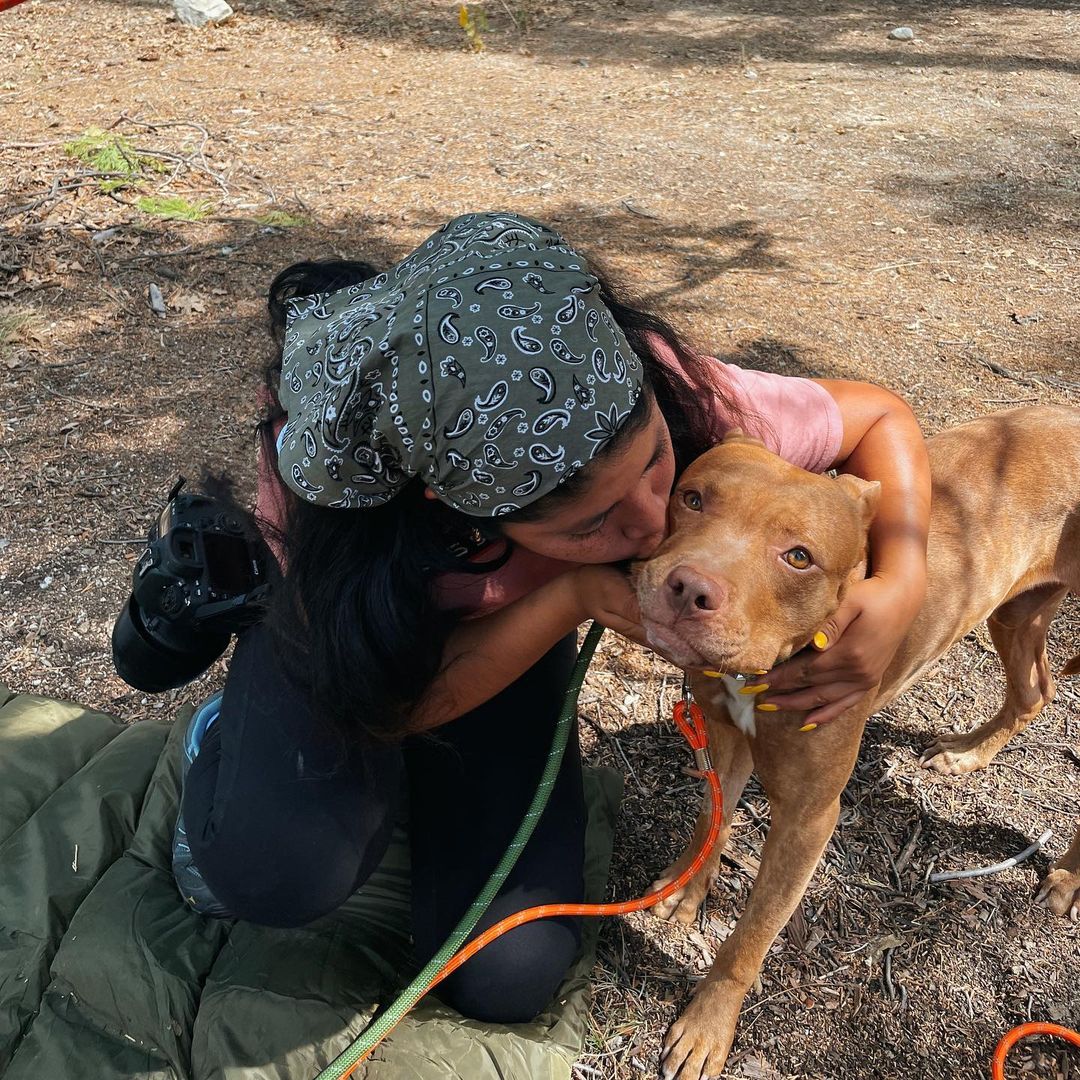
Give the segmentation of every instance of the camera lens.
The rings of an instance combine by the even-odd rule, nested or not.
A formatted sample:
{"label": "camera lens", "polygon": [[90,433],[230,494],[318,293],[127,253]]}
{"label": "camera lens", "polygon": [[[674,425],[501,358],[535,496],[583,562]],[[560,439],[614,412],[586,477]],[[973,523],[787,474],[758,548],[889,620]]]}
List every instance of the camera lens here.
{"label": "camera lens", "polygon": [[142,619],[141,613],[132,596],[122,610],[113,628],[112,639],[113,658],[116,671],[128,685],[148,693],[156,693],[182,686],[202,674],[227,648],[231,634],[200,633],[197,648],[181,652],[169,648],[148,633]]}

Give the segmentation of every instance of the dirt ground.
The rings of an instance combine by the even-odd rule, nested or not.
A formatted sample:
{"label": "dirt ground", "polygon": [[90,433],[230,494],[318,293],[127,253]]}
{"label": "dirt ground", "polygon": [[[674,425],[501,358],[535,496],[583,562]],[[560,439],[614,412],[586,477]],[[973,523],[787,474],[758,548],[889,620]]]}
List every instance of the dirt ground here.
{"label": "dirt ground", "polygon": [[[138,721],[221,685],[221,663],[197,683],[159,699],[132,692],[110,671],[108,633],[127,592],[138,543],[176,474],[224,464],[252,491],[254,393],[267,352],[262,303],[271,276],[292,261],[337,253],[387,264],[452,215],[471,209],[512,208],[550,221],[714,354],[785,373],[873,380],[906,396],[928,432],[1013,404],[1080,401],[1080,113],[1080,11],[1036,3],[795,3],[791,0],[487,0],[482,52],[472,50],[447,0],[239,0],[234,21],[204,32],[178,26],[163,2],[34,0],[0,15],[0,476],[0,678],[16,690],[74,698]],[[1050,916],[1030,899],[1048,858],[963,885],[928,886],[929,871],[998,862],[1052,826],[1051,856],[1064,849],[1080,804],[1075,681],[987,773],[954,780],[923,774],[916,753],[935,731],[986,719],[1000,700],[1000,668],[981,629],[956,646],[939,670],[872,722],[836,835],[797,915],[778,941],[745,1008],[727,1076],[778,1078],[983,1078],[995,1040],[1018,1020],[1080,1020],[1079,927]],[[589,1043],[574,1072],[578,1080],[655,1076],[659,1041],[746,899],[768,808],[751,786],[723,870],[694,932],[641,915],[604,925]],[[581,700],[588,757],[627,776],[611,889],[618,898],[641,893],[688,837],[698,798],[679,739],[665,723],[676,689],[671,668],[609,637]],[[116,187],[65,147],[95,127],[127,137],[142,185]],[[1050,1046],[1016,1053],[1014,1075],[1080,1077],[1080,1056]],[[1056,666],[1077,651],[1080,607],[1070,598],[1051,635]],[[202,221],[167,220],[139,200],[163,195],[206,206]],[[910,44],[887,39],[898,24],[916,29]],[[164,315],[150,309],[149,286],[162,291]]]}

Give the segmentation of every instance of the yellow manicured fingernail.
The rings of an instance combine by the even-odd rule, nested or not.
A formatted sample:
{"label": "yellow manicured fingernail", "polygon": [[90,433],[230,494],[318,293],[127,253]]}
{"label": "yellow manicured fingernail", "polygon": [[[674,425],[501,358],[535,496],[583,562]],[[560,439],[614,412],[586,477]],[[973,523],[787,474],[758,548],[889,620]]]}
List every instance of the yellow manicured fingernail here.
{"label": "yellow manicured fingernail", "polygon": [[768,673],[768,669],[764,669],[756,671],[755,670],[754,674],[760,676]]}
{"label": "yellow manicured fingernail", "polygon": [[769,684],[761,683],[763,684],[750,685],[746,685],[740,688],[738,692],[742,695],[754,695],[765,691],[769,689]]}
{"label": "yellow manicured fingernail", "polygon": [[713,678],[718,678],[722,677],[722,673],[717,671],[709,670],[703,670],[702,674],[708,677]]}
{"label": "yellow manicured fingernail", "polygon": [[818,726],[818,723],[809,723],[798,729],[801,732],[807,732],[815,730]]}
{"label": "yellow manicured fingernail", "polygon": [[818,631],[813,638],[813,644],[817,649],[822,650],[828,647],[829,642],[825,633]]}
{"label": "yellow manicured fingernail", "polygon": [[769,703],[763,703],[756,705],[756,710],[770,712],[775,711],[779,711],[779,706]]}

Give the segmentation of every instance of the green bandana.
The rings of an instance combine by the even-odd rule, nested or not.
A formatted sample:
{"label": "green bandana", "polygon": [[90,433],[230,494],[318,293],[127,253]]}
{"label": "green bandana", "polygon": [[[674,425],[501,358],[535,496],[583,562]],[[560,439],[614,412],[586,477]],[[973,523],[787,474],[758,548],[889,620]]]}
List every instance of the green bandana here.
{"label": "green bandana", "polygon": [[389,272],[339,291],[289,301],[279,398],[289,417],[279,440],[279,472],[293,490],[312,503],[341,508],[367,508],[385,503],[417,475],[444,501],[469,515],[489,517],[511,512],[545,495],[594,457],[622,425],[642,391],[642,366],[599,296],[599,282],[558,233],[517,214],[482,213],[455,218]]}

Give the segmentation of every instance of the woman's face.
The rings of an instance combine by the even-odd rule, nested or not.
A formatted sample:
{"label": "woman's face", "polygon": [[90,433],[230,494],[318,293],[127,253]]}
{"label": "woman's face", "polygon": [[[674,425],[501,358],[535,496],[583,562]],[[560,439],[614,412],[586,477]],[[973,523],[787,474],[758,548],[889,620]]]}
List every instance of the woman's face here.
{"label": "woman's face", "polygon": [[662,412],[652,403],[648,424],[629,440],[622,452],[587,465],[588,484],[581,494],[558,505],[558,510],[543,519],[524,523],[506,523],[502,528],[504,535],[522,547],[545,556],[576,563],[608,563],[648,557],[659,545],[665,536],[667,505],[675,477],[675,465],[669,432]]}

